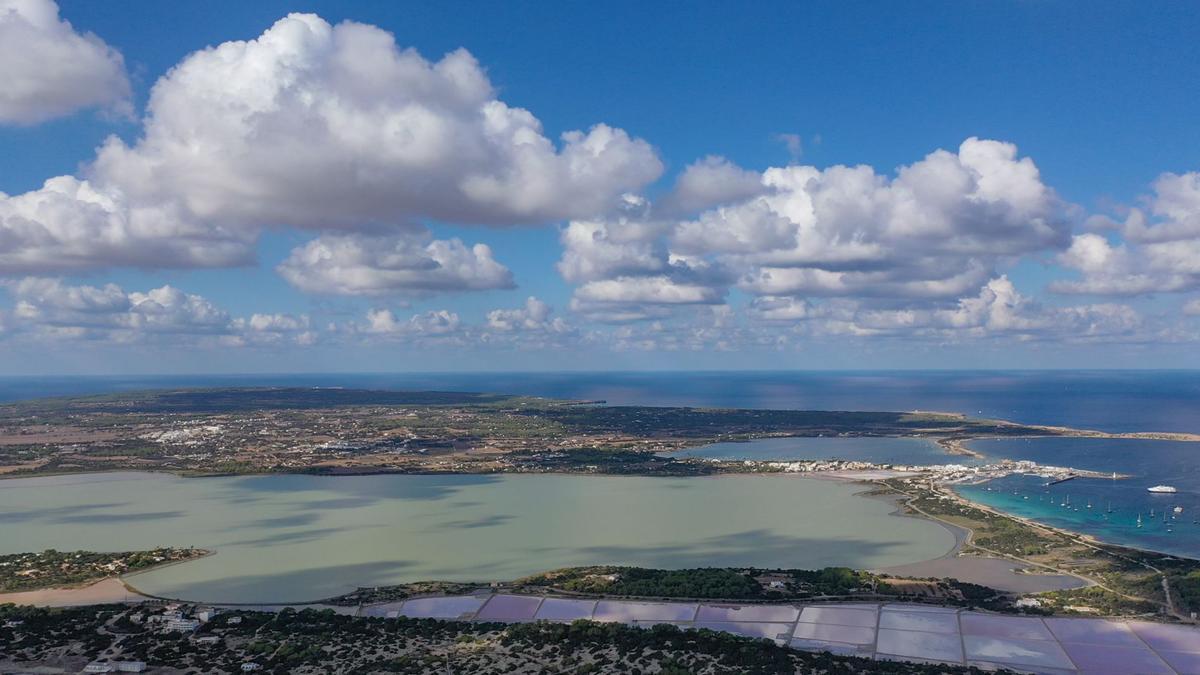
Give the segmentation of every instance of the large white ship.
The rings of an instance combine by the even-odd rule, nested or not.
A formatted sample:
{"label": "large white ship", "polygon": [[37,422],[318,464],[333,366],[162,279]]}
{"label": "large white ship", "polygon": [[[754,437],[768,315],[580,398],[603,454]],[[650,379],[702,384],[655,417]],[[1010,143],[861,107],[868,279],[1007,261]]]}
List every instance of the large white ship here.
{"label": "large white ship", "polygon": [[1176,488],[1171,486],[1161,485],[1157,485],[1152,487],[1147,488],[1147,492],[1158,493],[1173,493],[1177,492]]}

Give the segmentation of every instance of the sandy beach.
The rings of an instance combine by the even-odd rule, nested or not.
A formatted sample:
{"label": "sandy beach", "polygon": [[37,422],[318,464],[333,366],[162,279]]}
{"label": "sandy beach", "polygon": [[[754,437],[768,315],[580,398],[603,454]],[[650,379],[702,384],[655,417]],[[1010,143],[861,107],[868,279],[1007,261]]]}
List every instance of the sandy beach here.
{"label": "sandy beach", "polygon": [[889,575],[921,578],[932,577],[939,578],[948,577],[1013,593],[1033,593],[1080,588],[1090,584],[1084,579],[1070,575],[1050,574],[1041,574],[1030,572],[1034,567],[1010,559],[969,555],[963,555],[960,551],[971,535],[969,530],[938,519],[919,514],[906,513],[903,507],[903,496],[895,494],[861,494],[866,497],[888,501],[896,507],[894,515],[921,519],[940,524],[955,536],[955,546],[944,555],[930,560],[882,568],[873,571]]}
{"label": "sandy beach", "polygon": [[0,604],[8,603],[52,607],[66,607],[115,603],[143,602],[150,599],[126,587],[119,578],[108,578],[83,587],[73,588],[55,588],[4,594],[0,594]]}

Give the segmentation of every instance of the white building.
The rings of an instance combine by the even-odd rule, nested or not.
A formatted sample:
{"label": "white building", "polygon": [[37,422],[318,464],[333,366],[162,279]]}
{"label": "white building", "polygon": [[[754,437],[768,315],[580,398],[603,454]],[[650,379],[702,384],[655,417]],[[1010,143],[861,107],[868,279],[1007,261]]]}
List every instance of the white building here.
{"label": "white building", "polygon": [[147,667],[146,663],[142,661],[119,661],[115,664],[117,672],[144,672]]}
{"label": "white building", "polygon": [[114,669],[113,665],[107,663],[97,662],[91,662],[84,667],[82,672],[87,673],[108,673],[113,671]]}
{"label": "white building", "polygon": [[200,621],[193,619],[175,619],[166,621],[165,630],[172,631],[189,632],[194,631],[199,627]]}

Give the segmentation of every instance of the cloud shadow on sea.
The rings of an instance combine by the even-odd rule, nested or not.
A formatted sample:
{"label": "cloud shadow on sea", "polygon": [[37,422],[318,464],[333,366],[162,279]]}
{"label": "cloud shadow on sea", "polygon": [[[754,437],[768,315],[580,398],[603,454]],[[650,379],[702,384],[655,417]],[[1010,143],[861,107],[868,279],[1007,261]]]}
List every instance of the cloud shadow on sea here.
{"label": "cloud shadow on sea", "polygon": [[264,537],[243,539],[225,542],[215,545],[218,551],[223,547],[263,547],[281,545],[291,545],[316,541],[329,536],[353,530],[371,528],[384,527],[380,525],[359,525],[357,526],[321,528],[288,532],[277,532]]}
{"label": "cloud shadow on sea", "polygon": [[[863,539],[820,539],[784,536],[765,529],[758,529],[712,537],[689,543],[671,543],[643,546],[604,545],[573,547],[541,547],[530,550],[530,555],[571,561],[563,564],[579,565],[614,564],[666,568],[764,566],[803,568],[818,568],[828,566],[873,567],[890,552],[905,545],[902,541],[871,541]],[[938,555],[941,551],[931,552],[930,558]]]}
{"label": "cloud shadow on sea", "polygon": [[78,514],[50,519],[50,524],[116,524],[134,522],[142,522],[150,520],[161,520],[177,518],[184,516],[188,513],[182,510],[127,513],[120,513],[112,514],[108,513]]}
{"label": "cloud shadow on sea", "polygon": [[153,584],[139,585],[137,577],[130,578],[130,584],[145,591],[167,597],[211,603],[291,603],[314,602],[352,591],[359,587],[397,583],[395,576],[399,571],[413,567],[414,563],[406,560],[388,560],[310,568],[259,575],[231,576],[189,584],[181,584],[179,588],[157,587]]}
{"label": "cloud shadow on sea", "polygon": [[40,508],[35,510],[13,511],[0,513],[0,523],[16,523],[34,521],[43,519],[52,520],[59,517],[78,515],[82,512],[112,509],[128,506],[130,502],[110,502],[106,503],[85,504],[48,508]]}
{"label": "cloud shadow on sea", "polygon": [[[248,476],[229,479],[221,485],[221,499],[233,503],[250,503],[263,499],[262,494],[295,493],[301,499],[296,502],[297,508],[353,508],[370,505],[385,500],[437,501],[449,498],[463,491],[498,482],[503,478],[490,475],[468,474],[428,475],[413,476],[397,474],[385,474],[354,476],[317,476],[292,474],[281,475]],[[318,491],[335,495],[311,494]],[[302,498],[312,496],[311,502]]]}
{"label": "cloud shadow on sea", "polygon": [[247,522],[236,526],[237,529],[258,528],[276,528],[299,527],[313,524],[320,519],[320,514],[315,512],[301,512],[283,516],[263,518]]}
{"label": "cloud shadow on sea", "polygon": [[495,514],[472,519],[467,519],[451,521],[440,524],[427,530],[433,532],[440,531],[447,528],[460,529],[474,529],[492,527],[502,525],[510,521],[514,520],[515,516],[503,514]]}

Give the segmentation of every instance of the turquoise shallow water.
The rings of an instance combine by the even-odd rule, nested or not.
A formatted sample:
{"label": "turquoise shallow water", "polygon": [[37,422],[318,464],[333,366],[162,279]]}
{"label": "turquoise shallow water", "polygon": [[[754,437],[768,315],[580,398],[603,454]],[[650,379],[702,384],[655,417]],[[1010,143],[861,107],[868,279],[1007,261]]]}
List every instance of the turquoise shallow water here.
{"label": "turquoise shallow water", "polygon": [[424,580],[505,580],[569,565],[620,564],[665,568],[732,566],[817,568],[830,565],[877,568],[937,558],[953,548],[953,535],[937,523],[895,516],[889,502],[856,496],[862,486],[790,476],[738,476],[678,479],[547,475],[314,477],[283,475],[192,479],[150,474],[98,474],[0,481],[0,553],[47,549],[133,550],[165,545],[194,546],[217,551],[214,556],[134,576],[132,583],[144,591],[169,597],[226,602],[270,602],[316,600],[365,586]]}
{"label": "turquoise shallow water", "polygon": [[[1099,537],[1103,540],[1200,558],[1200,523],[1192,522],[1200,520],[1200,443],[1117,439],[1045,438],[1024,440],[1002,439],[971,442],[971,447],[993,457],[1028,459],[1041,463],[1133,475],[1128,479],[1117,480],[1080,478],[1052,486],[1044,486],[1044,478],[1013,476],[984,485],[959,487],[959,492],[967,497],[1016,514]],[[1148,493],[1146,487],[1165,483],[1179,489],[1174,495]],[[1143,527],[1136,527],[1137,514],[1142,514]],[[1169,512],[1166,525],[1161,521],[1164,510]],[[1175,506],[1183,507],[1181,515],[1172,513]],[[1069,495],[1071,507],[1061,506]],[[1152,522],[1149,516],[1152,508],[1156,514]]]}

